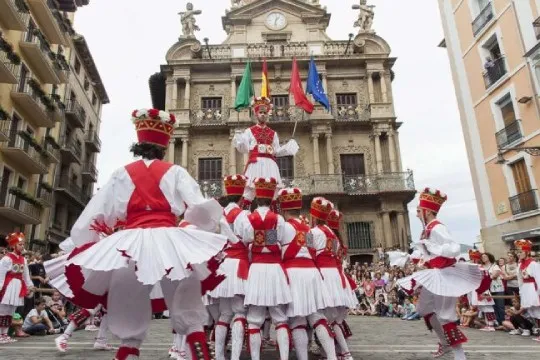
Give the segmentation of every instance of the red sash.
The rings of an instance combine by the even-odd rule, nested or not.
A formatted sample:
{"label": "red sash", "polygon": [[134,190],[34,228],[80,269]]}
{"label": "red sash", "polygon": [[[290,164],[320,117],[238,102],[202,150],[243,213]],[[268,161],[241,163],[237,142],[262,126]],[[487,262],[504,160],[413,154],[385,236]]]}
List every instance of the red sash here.
{"label": "red sash", "polygon": [[125,168],[135,186],[135,189],[129,201],[127,208],[127,216],[125,229],[143,228],[174,227],[176,223],[176,217],[171,211],[170,205],[159,187],[161,180],[164,175],[173,165],[159,160],[154,160],[148,168],[142,159],[126,166]]}
{"label": "red sash", "polygon": [[254,230],[254,239],[252,247],[252,253],[261,252],[265,246],[272,252],[280,253],[279,246],[278,244],[266,245],[266,232],[269,230],[274,230],[277,228],[278,216],[277,214],[271,211],[267,212],[264,221],[261,217],[260,213],[256,211],[248,215],[248,219],[250,222]]}
{"label": "red sash", "polygon": [[[2,300],[9,284],[13,279],[17,279],[21,281],[21,289],[18,297],[25,297],[28,293],[27,286],[23,278],[23,273],[15,273],[11,271],[8,271],[5,276],[4,284],[0,292],[0,301]],[[25,264],[25,258],[21,255],[17,255],[13,253],[7,253],[5,256],[9,257],[12,261],[12,265],[20,265],[24,272]]]}
{"label": "red sash", "polygon": [[309,232],[310,228],[297,219],[291,219],[287,222],[296,230],[296,234],[293,240],[288,245],[285,251],[282,259],[286,262],[296,258],[299,252],[303,247],[307,247],[306,237]]}
{"label": "red sash", "polygon": [[535,287],[536,290],[538,290],[538,286],[534,277],[528,277],[530,278],[525,278],[523,279],[523,283],[533,283]]}
{"label": "red sash", "polygon": [[262,157],[267,158],[272,158],[275,162],[275,157],[273,154],[263,153],[259,153],[257,145],[272,145],[275,133],[276,132],[266,126],[263,127],[255,125],[250,128],[250,130],[255,139],[257,144],[254,148],[250,150],[248,160],[246,164],[245,169],[246,171],[249,164],[256,163],[258,158]]}
{"label": "red sash", "polygon": [[[239,260],[239,263],[237,271],[237,277],[247,281],[249,270],[249,256],[247,247],[241,242],[233,243],[229,242],[227,249],[225,251],[227,257],[231,259],[235,259]],[[227,224],[233,224],[236,219],[241,213],[243,210],[240,208],[233,208],[226,216]]]}
{"label": "red sash", "polygon": [[442,224],[436,219],[435,219],[425,227],[424,231],[422,233],[421,238],[422,240],[426,240],[430,238],[430,235],[433,228],[437,225]]}
{"label": "red sash", "polygon": [[431,269],[441,269],[453,266],[456,262],[457,262],[455,258],[449,258],[440,256],[432,259],[426,262],[425,262],[424,266]]}
{"label": "red sash", "polygon": [[337,266],[336,258],[334,254],[332,249],[333,241],[337,241],[337,237],[333,231],[325,225],[319,225],[318,228],[325,234],[326,240],[326,245],[324,250],[318,255],[316,259],[316,263],[319,268],[333,268],[337,270],[340,276],[342,287],[346,289],[346,280],[342,270],[340,271],[341,266]]}
{"label": "red sash", "polygon": [[229,224],[233,224],[236,219],[243,210],[241,208],[237,207],[238,208],[234,208],[226,215],[226,219]]}

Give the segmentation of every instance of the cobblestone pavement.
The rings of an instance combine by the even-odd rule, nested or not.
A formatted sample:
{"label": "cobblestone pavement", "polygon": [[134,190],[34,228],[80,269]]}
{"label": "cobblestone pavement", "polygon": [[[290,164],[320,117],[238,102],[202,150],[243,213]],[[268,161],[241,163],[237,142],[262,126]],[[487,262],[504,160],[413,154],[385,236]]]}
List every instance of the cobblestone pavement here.
{"label": "cobblestone pavement", "polygon": [[[423,321],[404,321],[397,319],[386,319],[353,317],[348,320],[354,333],[350,346],[355,360],[380,360],[384,359],[401,360],[427,360],[432,359],[430,353],[436,346],[436,338],[426,330]],[[77,331],[70,342],[70,350],[64,354],[58,353],[53,345],[54,336],[38,337],[20,340],[16,343],[7,345],[0,345],[0,359],[5,360],[39,359],[41,360],[58,359],[62,360],[113,359],[114,353],[110,352],[96,351],[92,349],[93,339],[96,333],[85,331]],[[502,332],[486,333],[476,330],[467,330],[466,333],[470,341],[466,346],[466,350],[469,360],[483,359],[503,359],[520,360],[540,358],[540,344],[522,336],[511,336]],[[142,359],[162,360],[168,358],[167,351],[172,338],[167,320],[154,320],[148,338],[143,347],[141,354]],[[262,360],[278,359],[275,351],[267,350],[263,352]],[[441,359],[450,360],[454,357],[447,355]],[[119,342],[113,339],[111,342],[115,345]]]}

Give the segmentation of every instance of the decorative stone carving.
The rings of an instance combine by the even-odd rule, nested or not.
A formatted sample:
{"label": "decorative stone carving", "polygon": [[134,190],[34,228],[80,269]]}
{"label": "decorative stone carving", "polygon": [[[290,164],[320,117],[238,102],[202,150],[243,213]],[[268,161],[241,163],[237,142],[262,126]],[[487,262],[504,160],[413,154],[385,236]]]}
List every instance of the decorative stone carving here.
{"label": "decorative stone carving", "polygon": [[304,148],[300,147],[300,148],[294,158],[295,162],[295,169],[294,167],[295,173],[295,177],[302,177],[306,176],[306,171],[305,167],[306,159],[306,152]]}
{"label": "decorative stone carving", "polygon": [[196,150],[191,154],[190,173],[194,174],[198,174],[198,162],[199,158],[222,158],[222,173],[226,173],[229,166],[229,150]]}
{"label": "decorative stone carving", "polygon": [[193,10],[193,5],[190,1],[186,5],[186,12],[179,12],[182,28],[183,33],[180,38],[195,38],[195,31],[200,31],[200,28],[196,24],[196,20],[195,15],[199,15],[203,12],[200,10]]}
{"label": "decorative stone carving", "polygon": [[341,154],[363,154],[365,162],[366,169],[370,169],[369,173],[376,173],[375,164],[372,157],[372,153],[371,149],[367,146],[339,146],[333,147],[334,161],[335,167],[338,174],[342,173],[340,157]]}
{"label": "decorative stone carving", "polygon": [[352,6],[352,10],[359,10],[358,19],[354,22],[354,27],[359,27],[359,33],[366,32],[375,32],[370,28],[372,28],[374,16],[374,5],[367,5],[367,0],[360,0],[360,3]]}

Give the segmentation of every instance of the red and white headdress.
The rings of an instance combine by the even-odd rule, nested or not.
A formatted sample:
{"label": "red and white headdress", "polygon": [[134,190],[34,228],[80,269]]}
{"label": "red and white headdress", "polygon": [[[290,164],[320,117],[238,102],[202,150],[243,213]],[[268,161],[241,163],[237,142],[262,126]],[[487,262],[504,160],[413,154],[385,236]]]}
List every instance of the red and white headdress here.
{"label": "red and white headdress", "polygon": [[327,223],[330,228],[335,230],[339,230],[341,221],[343,216],[343,214],[337,210],[333,209],[329,214],[327,219]]}
{"label": "red and white headdress", "polygon": [[281,209],[285,211],[290,210],[297,210],[302,209],[302,194],[301,189],[297,188],[287,188],[279,191],[278,196],[278,201],[279,199]]}
{"label": "red and white headdress", "polygon": [[132,111],[132,122],[135,124],[139,143],[148,143],[160,146],[166,148],[173,133],[176,123],[176,119],[174,115],[166,112],[155,109],[140,109]]}
{"label": "red and white headdress", "polygon": [[333,204],[328,200],[322,197],[315,197],[311,203],[310,214],[315,218],[321,220],[326,221],[330,213],[333,209]]}
{"label": "red and white headdress", "polygon": [[231,175],[224,178],[224,185],[227,196],[239,196],[243,195],[244,191],[247,181],[247,177],[243,175],[237,174],[239,175]]}
{"label": "red and white headdress", "polygon": [[274,199],[275,192],[277,185],[277,180],[272,177],[270,178],[254,178],[255,196],[256,198],[265,199]]}
{"label": "red and white headdress", "polygon": [[514,243],[515,247],[520,250],[526,252],[531,252],[532,250],[533,243],[529,240],[523,239],[519,240],[516,240]]}
{"label": "red and white headdress", "polygon": [[14,247],[18,244],[20,243],[24,243],[25,241],[25,237],[24,233],[20,232],[15,232],[6,236],[6,241],[9,247],[13,248]]}
{"label": "red and white headdress", "polygon": [[256,114],[258,112],[261,107],[265,107],[268,114],[269,113],[270,113],[272,109],[272,105],[271,100],[265,97],[254,97],[252,101],[252,106]]}
{"label": "red and white headdress", "polygon": [[480,261],[481,259],[481,252],[475,249],[470,249],[468,253],[469,255],[469,259],[472,261]]}
{"label": "red and white headdress", "polygon": [[436,189],[426,188],[420,193],[419,201],[420,199],[419,206],[420,208],[438,213],[442,205],[447,199],[447,195],[443,193]]}

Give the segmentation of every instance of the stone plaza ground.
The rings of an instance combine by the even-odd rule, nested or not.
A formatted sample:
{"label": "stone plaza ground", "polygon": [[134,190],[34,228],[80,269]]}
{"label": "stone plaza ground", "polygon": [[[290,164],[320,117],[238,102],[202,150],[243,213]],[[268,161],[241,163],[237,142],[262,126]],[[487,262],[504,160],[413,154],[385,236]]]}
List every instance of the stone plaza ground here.
{"label": "stone plaza ground", "polygon": [[[353,356],[355,360],[381,360],[385,359],[400,360],[427,360],[432,359],[430,352],[436,348],[436,338],[426,330],[423,321],[404,321],[397,319],[388,319],[357,317],[351,317],[349,321],[354,335],[350,343]],[[54,346],[54,336],[36,337],[21,340],[16,343],[8,345],[0,345],[0,360],[8,360],[36,359],[43,360],[58,359],[69,360],[104,359],[111,360],[114,356],[113,352],[96,351],[92,349],[95,332],[79,331],[74,334],[70,346],[70,351],[64,354],[58,353]],[[540,358],[540,343],[532,341],[530,337],[512,336],[502,332],[486,333],[476,330],[465,330],[470,341],[466,346],[466,351],[470,360],[483,359],[500,359],[520,360]],[[141,359],[163,360],[168,358],[167,352],[172,338],[167,320],[154,320],[150,332],[141,352]],[[261,359],[278,359],[276,351],[265,350]],[[447,355],[441,359],[453,359],[452,355]],[[118,341],[112,339],[112,344],[117,345]]]}

